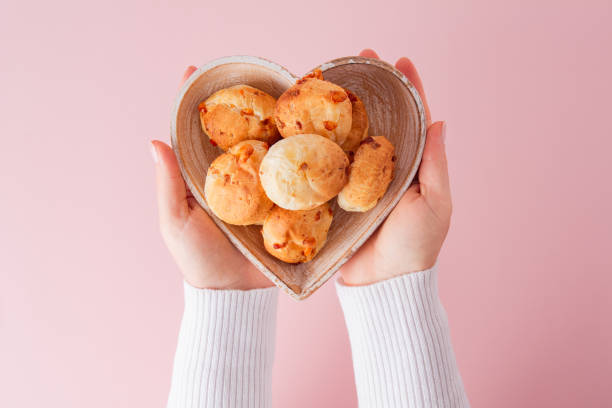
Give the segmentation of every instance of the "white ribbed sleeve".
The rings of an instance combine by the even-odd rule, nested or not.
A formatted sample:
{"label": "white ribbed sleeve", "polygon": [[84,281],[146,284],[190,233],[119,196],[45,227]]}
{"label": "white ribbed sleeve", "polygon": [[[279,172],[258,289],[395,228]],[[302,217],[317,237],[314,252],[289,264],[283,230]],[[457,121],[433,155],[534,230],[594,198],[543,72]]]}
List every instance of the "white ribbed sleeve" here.
{"label": "white ribbed sleeve", "polygon": [[452,348],[447,317],[438,295],[436,267],[429,270],[404,275],[385,281],[365,286],[345,286],[339,281],[335,284],[344,313],[351,345],[359,407],[363,408],[380,407],[388,408],[425,407],[470,407],[465,393]]}
{"label": "white ribbed sleeve", "polygon": [[278,293],[277,288],[258,289],[246,291],[197,289],[184,283],[185,307],[178,340],[168,404],[168,408],[239,407],[259,408],[271,406],[271,376],[274,351],[276,309]]}

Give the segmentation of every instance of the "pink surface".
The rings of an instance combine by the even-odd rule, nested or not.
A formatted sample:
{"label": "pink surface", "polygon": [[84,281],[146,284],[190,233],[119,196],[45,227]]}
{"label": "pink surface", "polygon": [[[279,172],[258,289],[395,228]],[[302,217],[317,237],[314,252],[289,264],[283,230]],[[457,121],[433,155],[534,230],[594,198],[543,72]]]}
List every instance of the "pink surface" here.
{"label": "pink surface", "polygon": [[[435,120],[448,120],[447,142],[455,206],[453,226],[440,259],[441,294],[450,319],[456,354],[473,407],[600,407],[610,404],[609,389],[612,368],[611,285],[612,184],[610,107],[612,60],[609,50],[612,34],[610,1],[534,1],[497,2],[468,0],[460,2],[347,2],[309,1],[293,9],[284,2],[183,2],[166,5],[159,2],[4,2],[0,8],[0,107],[3,144],[0,169],[0,407],[164,407],[182,306],[181,279],[157,232],[152,165],[147,142],[154,138],[168,139],[171,107],[183,69],[224,55],[249,54],[267,57],[300,74],[321,62],[372,47],[387,59],[409,56],[421,71]],[[280,300],[274,396],[275,407],[356,406],[348,339],[332,283],[328,284],[310,299],[300,304],[283,295]]]}

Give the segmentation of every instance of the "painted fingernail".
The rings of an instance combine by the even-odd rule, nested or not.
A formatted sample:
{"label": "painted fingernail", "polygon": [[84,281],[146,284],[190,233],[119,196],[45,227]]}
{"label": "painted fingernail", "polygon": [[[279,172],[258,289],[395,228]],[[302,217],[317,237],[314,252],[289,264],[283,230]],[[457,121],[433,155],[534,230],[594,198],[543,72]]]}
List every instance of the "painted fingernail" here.
{"label": "painted fingernail", "polygon": [[157,150],[154,144],[151,141],[150,146],[150,148],[154,163],[156,164],[159,162],[159,158]]}
{"label": "painted fingernail", "polygon": [[446,121],[442,122],[442,126],[441,137],[442,143],[445,143],[446,139]]}

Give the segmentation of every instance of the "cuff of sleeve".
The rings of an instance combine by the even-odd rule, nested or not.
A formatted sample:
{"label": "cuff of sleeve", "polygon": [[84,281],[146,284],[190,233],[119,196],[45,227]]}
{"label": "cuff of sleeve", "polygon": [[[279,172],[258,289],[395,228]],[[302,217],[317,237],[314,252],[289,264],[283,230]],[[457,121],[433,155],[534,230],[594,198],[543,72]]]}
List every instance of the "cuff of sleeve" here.
{"label": "cuff of sleeve", "polygon": [[464,407],[468,405],[452,350],[447,318],[438,296],[437,271],[435,266],[431,269],[403,275],[387,280],[363,286],[348,286],[339,281],[335,284],[344,314],[351,344],[357,389],[360,406],[417,407],[443,406],[448,407]]}
{"label": "cuff of sleeve", "polygon": [[[437,268],[434,264],[432,268],[422,271],[402,275],[386,280],[363,286],[347,286],[339,278],[336,282],[337,292],[351,340],[355,337],[369,336],[372,332],[381,335],[391,333],[406,335],[404,329],[408,328],[416,333],[423,332],[432,321],[443,327],[447,322],[447,317],[438,295]],[[399,332],[398,324],[403,326]]]}
{"label": "cuff of sleeve", "polygon": [[[437,270],[435,266],[426,270],[402,275],[386,280],[362,286],[347,286],[339,278],[336,282],[337,292],[351,339],[374,336],[385,336],[391,333],[395,336],[401,336],[420,333],[424,332],[433,321],[436,326],[444,326],[447,322],[446,314],[438,296]],[[378,341],[373,339],[368,339],[367,344]]]}
{"label": "cuff of sleeve", "polygon": [[[251,343],[255,346],[262,346],[274,340],[274,335],[278,294],[278,289],[274,287],[248,290],[221,290],[196,288],[184,281],[185,308],[183,320],[187,322],[191,321],[195,323],[191,328],[192,334],[204,337],[206,342],[215,347],[236,347],[242,350]],[[262,337],[266,337],[266,342],[261,342]]]}
{"label": "cuff of sleeve", "polygon": [[175,359],[173,379],[168,407],[192,407],[243,406],[249,401],[254,401],[255,407],[270,406],[270,389],[274,350],[276,315],[278,292],[276,287],[243,291],[239,290],[224,290],[198,289],[184,282],[185,306]]}

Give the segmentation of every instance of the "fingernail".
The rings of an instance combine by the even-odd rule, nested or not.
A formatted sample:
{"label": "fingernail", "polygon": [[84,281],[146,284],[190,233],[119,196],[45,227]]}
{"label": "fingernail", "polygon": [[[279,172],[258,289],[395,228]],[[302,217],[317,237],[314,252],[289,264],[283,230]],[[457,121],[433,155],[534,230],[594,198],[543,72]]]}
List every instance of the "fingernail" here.
{"label": "fingernail", "polygon": [[150,148],[153,159],[155,164],[156,164],[159,162],[159,158],[157,150],[154,144],[151,141],[150,146]]}
{"label": "fingernail", "polygon": [[441,137],[442,143],[445,143],[446,139],[446,121],[442,122],[442,126]]}

